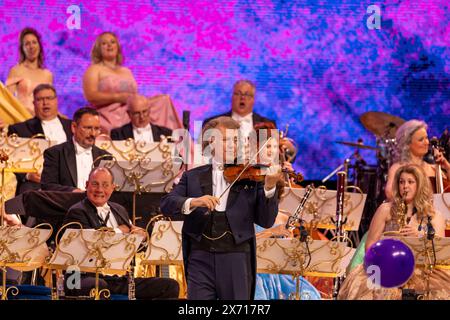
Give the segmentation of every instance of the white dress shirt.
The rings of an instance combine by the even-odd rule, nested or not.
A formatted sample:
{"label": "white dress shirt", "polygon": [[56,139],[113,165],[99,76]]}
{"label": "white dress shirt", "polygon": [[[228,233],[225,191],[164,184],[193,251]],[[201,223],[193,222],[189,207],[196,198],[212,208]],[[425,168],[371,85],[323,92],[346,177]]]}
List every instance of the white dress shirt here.
{"label": "white dress shirt", "polygon": [[75,146],[75,150],[77,175],[77,189],[85,190],[86,183],[88,180],[89,174],[92,168],[93,161],[92,148],[84,148],[78,144],[74,139],[73,141]]}
{"label": "white dress shirt", "polygon": [[240,130],[241,134],[245,137],[249,137],[250,133],[254,130],[253,117],[253,113],[249,113],[249,114],[243,117],[233,112],[232,114],[232,118],[238,122],[239,122],[240,126]]}
{"label": "white dress shirt", "polygon": [[138,128],[133,126],[133,136],[135,141],[145,141],[146,143],[150,143],[154,142],[152,130],[150,124],[146,125],[148,126],[142,128]]}
{"label": "white dress shirt", "polygon": [[106,202],[104,205],[100,207],[96,207],[98,215],[102,218],[103,221],[105,221],[109,212],[109,217],[106,224],[107,227],[110,228],[114,229],[114,231],[118,233],[122,233],[122,232],[119,227],[118,223],[108,204]]}
{"label": "white dress shirt", "polygon": [[67,141],[67,137],[61,122],[57,116],[56,118],[55,118],[51,120],[41,120],[41,124],[45,135],[50,141],[56,141],[58,145],[59,144]]}
{"label": "white dress shirt", "polygon": [[[212,174],[213,192],[213,196],[218,197],[226,190],[229,184],[225,179],[223,175],[223,165],[218,163],[213,159],[212,162]],[[222,197],[219,204],[215,208],[216,211],[226,211],[226,206],[229,194],[230,189],[228,189]],[[182,212],[184,214],[189,214],[196,208],[194,207],[189,210],[192,198],[188,198],[183,205]],[[276,186],[268,191],[264,189],[266,198],[270,198],[274,196],[276,190]]]}

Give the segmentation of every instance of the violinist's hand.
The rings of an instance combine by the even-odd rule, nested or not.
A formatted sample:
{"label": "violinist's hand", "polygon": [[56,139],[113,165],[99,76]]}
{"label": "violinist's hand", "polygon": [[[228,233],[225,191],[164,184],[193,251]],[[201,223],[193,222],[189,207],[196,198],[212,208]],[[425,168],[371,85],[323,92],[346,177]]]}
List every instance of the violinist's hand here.
{"label": "violinist's hand", "polygon": [[210,195],[206,195],[201,197],[191,199],[190,208],[191,209],[198,207],[205,207],[212,211],[214,210],[216,206],[220,203],[219,198]]}
{"label": "violinist's hand", "polygon": [[411,237],[417,237],[419,236],[419,232],[417,227],[413,227],[410,225],[406,225],[406,226],[400,229],[400,234],[404,236]]}
{"label": "violinist's hand", "polygon": [[268,191],[275,187],[279,181],[284,179],[283,174],[280,167],[278,166],[271,166],[268,172],[265,177],[265,190]]}
{"label": "violinist's hand", "polygon": [[130,233],[132,233],[140,235],[145,237],[147,234],[145,230],[145,229],[138,227],[134,225],[132,225],[130,229]]}

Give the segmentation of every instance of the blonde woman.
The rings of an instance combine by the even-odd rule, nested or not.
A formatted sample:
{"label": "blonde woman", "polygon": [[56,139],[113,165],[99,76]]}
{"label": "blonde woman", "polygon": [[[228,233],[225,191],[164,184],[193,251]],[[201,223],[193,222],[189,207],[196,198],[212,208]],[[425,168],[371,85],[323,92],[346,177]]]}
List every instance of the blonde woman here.
{"label": "blonde woman", "polygon": [[137,92],[137,84],[130,70],[122,65],[123,61],[123,57],[121,47],[117,36],[111,32],[104,32],[97,37],[91,53],[91,59],[92,63],[84,74],[83,83],[84,96],[94,108],[96,108],[100,115],[100,121],[103,132],[109,134],[111,129],[123,126],[130,121],[127,111],[127,101],[129,97]]}
{"label": "blonde woman", "polygon": [[[427,225],[429,217],[437,237],[444,237],[445,229],[445,220],[442,214],[434,209],[432,201],[432,193],[429,180],[422,168],[416,165],[406,165],[399,168],[395,173],[392,191],[393,197],[392,201],[384,203],[377,209],[370,226],[365,247],[366,251],[375,243],[380,240],[384,232],[391,231],[399,231],[400,236],[415,237],[422,237],[426,236]],[[362,264],[353,269],[345,280],[339,293],[339,299],[399,299],[401,295],[401,289],[369,289],[366,273]],[[430,288],[435,297],[443,297],[450,298],[450,276],[447,271],[434,270],[430,278]],[[412,277],[404,287],[422,291],[426,290],[420,269],[416,269]],[[403,199],[406,203],[406,226],[399,228],[398,221],[399,205]]]}

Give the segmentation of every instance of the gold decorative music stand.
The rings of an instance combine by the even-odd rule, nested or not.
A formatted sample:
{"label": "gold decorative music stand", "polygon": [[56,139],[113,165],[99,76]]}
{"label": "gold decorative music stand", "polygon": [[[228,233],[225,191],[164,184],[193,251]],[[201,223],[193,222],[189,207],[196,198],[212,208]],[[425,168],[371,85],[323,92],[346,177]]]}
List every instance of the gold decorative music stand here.
{"label": "gold decorative music stand", "polygon": [[291,274],[296,280],[296,285],[295,300],[301,299],[299,284],[300,282],[300,277],[310,276],[319,277],[328,277],[335,278],[343,275],[349,262],[354,253],[354,249],[347,247],[345,243],[341,243],[336,241],[314,240],[308,238],[306,242],[301,242],[295,238],[287,238],[283,239],[275,238],[263,238],[257,240],[257,273],[285,274]]}
{"label": "gold decorative music stand", "polygon": [[43,167],[43,151],[56,143],[44,138],[46,137],[42,134],[38,134],[30,138],[19,138],[15,133],[7,137],[7,133],[4,129],[0,135],[0,164],[2,181],[0,197],[1,212],[0,225],[4,225],[4,220],[5,186],[5,173],[32,173],[41,172]]}
{"label": "gold decorative music stand", "polygon": [[[306,229],[329,229],[333,230],[336,226],[333,220],[336,216],[336,195],[337,191],[333,190],[328,190],[324,187],[316,187],[313,191],[305,207],[302,217],[305,223]],[[347,186],[344,198],[344,219],[345,223],[342,227],[347,231],[358,231],[367,195],[362,193],[359,188],[352,186]],[[279,212],[289,216],[293,214],[303,196],[306,190],[303,188],[291,188],[285,187],[285,191],[279,205]],[[355,189],[358,192],[347,192]]]}
{"label": "gold decorative music stand", "polygon": [[169,192],[175,179],[177,178],[181,167],[181,158],[174,156],[174,144],[168,142],[168,137],[163,137],[160,142],[150,143],[146,143],[141,141],[136,142],[132,139],[117,141],[113,141],[107,136],[101,135],[96,140],[96,145],[112,154],[112,160],[101,160],[111,156],[103,156],[95,160],[95,162],[100,160],[100,165],[108,168],[113,172],[117,186],[115,191],[133,192],[133,204],[132,223],[136,224],[136,197],[143,192],[148,192],[159,193]]}
{"label": "gold decorative music stand", "polygon": [[[99,290],[99,275],[125,275],[129,270],[130,264],[136,253],[146,241],[146,237],[134,233],[129,234],[115,233],[113,229],[105,228],[98,230],[86,229],[82,229],[80,223],[70,223],[61,228],[56,237],[59,238],[60,232],[65,231],[60,241],[58,241],[56,250],[48,264],[48,269],[65,270],[69,267],[76,266],[80,271],[84,272],[95,273],[95,286],[90,293],[90,298],[98,300],[102,297],[107,298],[111,297],[108,289]],[[71,225],[78,225],[80,229],[67,229]]]}
{"label": "gold decorative music stand", "polygon": [[[0,289],[1,300],[7,300],[7,296],[9,292],[14,295],[18,295],[18,288],[14,286],[6,288],[6,278],[7,268],[10,268],[21,271],[29,271],[34,270],[42,266],[46,263],[46,259],[50,254],[46,242],[50,237],[53,230],[50,224],[44,223],[33,228],[29,228],[24,226],[19,227],[15,226],[0,226],[0,268],[2,271],[2,286]],[[48,227],[48,229],[41,229],[44,227]]]}
{"label": "gold decorative music stand", "polygon": [[[156,276],[156,272],[150,269],[153,267],[160,266],[169,266],[169,270],[171,277],[176,279],[180,286],[180,298],[186,298],[187,290],[186,280],[184,274],[184,269],[182,249],[182,231],[183,221],[169,221],[171,220],[160,215],[153,218],[147,225],[147,230],[153,223],[153,229],[150,238],[149,245],[145,253],[141,258],[141,265],[144,269],[143,273],[147,276],[150,275]],[[161,276],[161,268],[160,272],[159,276]]]}

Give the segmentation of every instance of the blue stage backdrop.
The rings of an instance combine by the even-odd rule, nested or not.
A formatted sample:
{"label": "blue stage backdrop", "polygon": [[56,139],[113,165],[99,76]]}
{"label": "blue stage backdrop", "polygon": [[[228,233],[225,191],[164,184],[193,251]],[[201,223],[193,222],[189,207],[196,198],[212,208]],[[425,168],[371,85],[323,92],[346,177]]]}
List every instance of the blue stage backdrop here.
{"label": "blue stage backdrop", "polygon": [[[417,118],[425,120],[430,125],[430,135],[440,135],[449,123],[450,97],[450,8],[447,0],[414,0],[377,2],[356,0],[290,1],[261,0],[241,1],[171,1],[76,1],[69,11],[70,2],[57,0],[51,1],[0,1],[0,79],[5,82],[9,69],[18,62],[18,36],[22,28],[29,26],[36,28],[43,36],[47,67],[54,73],[61,111],[71,117],[75,109],[86,104],[81,87],[83,73],[90,63],[90,51],[96,37],[101,31],[115,31],[119,36],[125,57],[125,65],[131,69],[138,83],[140,93],[147,95],[165,93],[171,96],[179,113],[190,109],[192,122],[230,109],[232,83],[241,78],[252,79],[257,85],[255,111],[275,120],[281,129],[289,124],[289,136],[297,141],[300,150],[294,166],[309,179],[321,179],[353,152],[352,148],[336,144],[336,140],[355,141],[361,137],[367,145],[375,145],[375,137],[362,126],[359,116],[368,111],[381,111],[407,119]],[[371,163],[375,162],[373,151],[363,151],[362,155]]]}

